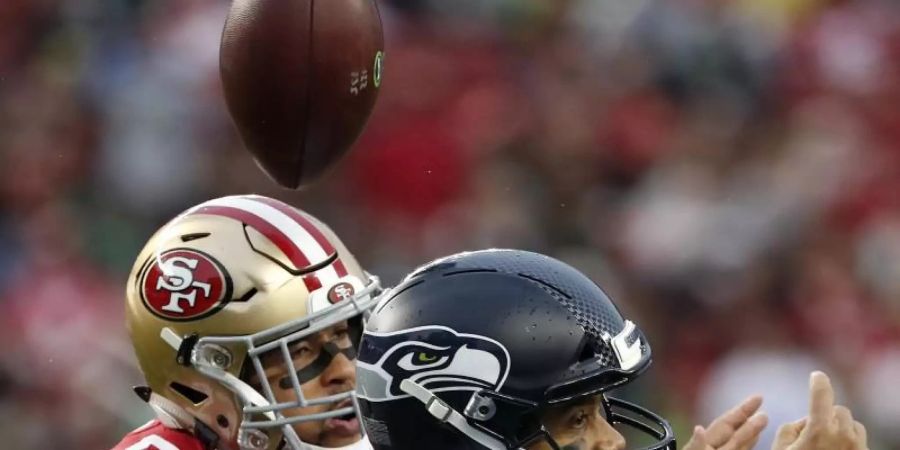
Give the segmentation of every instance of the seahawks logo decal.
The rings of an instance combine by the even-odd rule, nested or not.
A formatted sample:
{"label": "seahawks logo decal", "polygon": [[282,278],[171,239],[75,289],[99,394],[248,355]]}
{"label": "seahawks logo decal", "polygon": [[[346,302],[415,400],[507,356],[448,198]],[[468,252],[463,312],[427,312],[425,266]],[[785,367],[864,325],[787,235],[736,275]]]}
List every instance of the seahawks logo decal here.
{"label": "seahawks logo decal", "polygon": [[400,382],[407,378],[434,392],[451,391],[462,391],[499,390],[507,378],[510,364],[509,352],[498,342],[485,336],[459,333],[444,326],[424,326],[388,333],[379,333],[368,331],[364,333],[357,363],[357,392],[360,397],[370,401],[384,401],[410,397],[400,389]]}

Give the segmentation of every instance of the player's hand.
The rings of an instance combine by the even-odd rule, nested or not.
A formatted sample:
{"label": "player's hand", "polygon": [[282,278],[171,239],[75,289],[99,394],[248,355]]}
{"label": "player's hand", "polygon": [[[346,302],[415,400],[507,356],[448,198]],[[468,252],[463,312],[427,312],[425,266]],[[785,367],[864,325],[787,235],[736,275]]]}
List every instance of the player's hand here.
{"label": "player's hand", "polygon": [[810,405],[809,416],[796,422],[787,423],[781,426],[778,431],[772,450],[867,450],[867,438],[866,431],[863,425],[853,419],[851,412],[846,407],[834,405],[834,392],[829,379],[823,372],[812,372],[810,380]]}
{"label": "player's hand", "polygon": [[752,449],[758,440],[761,433],[768,423],[768,417],[763,413],[758,411],[762,403],[762,396],[752,396],[713,421],[708,427],[696,426],[690,439],[681,450],[713,450],[717,449],[730,450],[747,450]]}

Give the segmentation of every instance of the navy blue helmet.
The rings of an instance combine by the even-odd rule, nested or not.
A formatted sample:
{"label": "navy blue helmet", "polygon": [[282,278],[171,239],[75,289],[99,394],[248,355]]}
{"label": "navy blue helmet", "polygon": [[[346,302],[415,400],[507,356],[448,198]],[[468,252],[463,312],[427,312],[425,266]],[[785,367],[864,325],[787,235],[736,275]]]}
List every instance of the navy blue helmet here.
{"label": "navy blue helmet", "polygon": [[646,370],[651,362],[651,348],[638,327],[622,317],[616,306],[594,282],[569,265],[541,254],[512,250],[487,250],[463,253],[437,260],[420,268],[384,295],[369,319],[360,345],[357,363],[357,392],[366,432],[375,450],[494,450],[517,449],[543,440],[556,450],[560,448],[539,420],[546,408],[588,396],[601,395],[606,419],[613,424],[624,424],[652,436],[654,449],[675,449],[674,435],[668,423],[656,414],[634,404],[607,396],[606,392],[630,382]]}

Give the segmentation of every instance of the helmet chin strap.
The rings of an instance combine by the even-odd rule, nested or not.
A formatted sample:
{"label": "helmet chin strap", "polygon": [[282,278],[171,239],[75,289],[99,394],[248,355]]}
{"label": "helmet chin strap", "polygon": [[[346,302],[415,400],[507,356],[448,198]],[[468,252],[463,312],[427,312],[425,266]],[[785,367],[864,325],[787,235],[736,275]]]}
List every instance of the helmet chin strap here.
{"label": "helmet chin strap", "polygon": [[447,404],[433,393],[416,382],[409,379],[401,380],[400,389],[404,392],[415,398],[424,404],[428,413],[441,422],[452,426],[484,447],[491,450],[509,450],[504,444],[495,438],[470,425],[464,416]]}
{"label": "helmet chin strap", "polygon": [[152,391],[147,402],[154,412],[161,423],[168,428],[175,428],[192,429],[195,418],[189,414],[182,408],[170,400]]}
{"label": "helmet chin strap", "polygon": [[289,443],[292,448],[299,450],[373,450],[367,439],[362,438],[355,443],[340,447],[323,447],[306,443],[293,444]]}
{"label": "helmet chin strap", "polygon": [[[194,349],[190,349],[190,356],[189,365],[195,370],[204,375],[219,382],[237,396],[244,405],[259,406],[267,406],[271,404],[258,392],[234,375],[205,361]],[[238,437],[239,447],[254,449],[265,447],[268,438],[266,434],[258,430],[249,430],[249,435]],[[183,351],[182,346],[186,341],[169,328],[165,327],[161,330],[160,337],[179,353]],[[275,414],[270,411],[261,413],[270,420],[275,420]],[[246,445],[252,443],[260,445]]]}
{"label": "helmet chin strap", "polygon": [[[192,357],[191,366],[196,370],[206,376],[218,381],[239,397],[244,404],[258,407],[271,405],[267,399],[247,384],[227,371],[207,364]],[[173,427],[190,429],[194,419],[179,406],[162,396],[152,394],[149,402],[165,425],[174,424]],[[371,446],[364,437],[355,443],[347,446],[332,448],[322,447],[302,442],[291,425],[285,425],[283,429],[283,438],[292,449],[301,450],[370,450]],[[169,328],[163,328],[160,337],[178,352],[184,340]],[[271,420],[276,420],[274,412],[268,411],[261,413]]]}

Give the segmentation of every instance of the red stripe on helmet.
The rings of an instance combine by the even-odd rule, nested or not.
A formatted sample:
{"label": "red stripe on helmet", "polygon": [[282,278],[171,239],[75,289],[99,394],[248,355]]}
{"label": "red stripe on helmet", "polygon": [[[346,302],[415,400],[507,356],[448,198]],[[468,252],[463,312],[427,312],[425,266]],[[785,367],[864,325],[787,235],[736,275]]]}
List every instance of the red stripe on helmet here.
{"label": "red stripe on helmet", "polygon": [[322,284],[318,277],[314,274],[304,275],[303,279],[307,289],[310,293],[322,287]]}
{"label": "red stripe on helmet", "polygon": [[[293,241],[275,226],[264,219],[252,213],[238,208],[225,206],[202,206],[191,214],[208,214],[231,218],[249,226],[267,238],[282,251],[295,268],[302,269],[311,265],[307,257]],[[321,287],[321,283],[315,275],[311,274],[303,277],[307,289],[311,292]]]}
{"label": "red stripe on helmet", "polygon": [[343,277],[347,275],[348,273],[346,268],[340,258],[338,257],[334,262],[334,267],[339,277]]}
{"label": "red stripe on helmet", "polygon": [[[335,248],[318,227],[307,217],[295,208],[283,202],[271,198],[254,196],[249,198],[272,207],[285,214],[297,223],[312,236],[315,241],[319,244],[327,255],[331,255],[336,253]],[[338,277],[345,277],[348,273],[345,266],[338,255],[333,264]]]}

